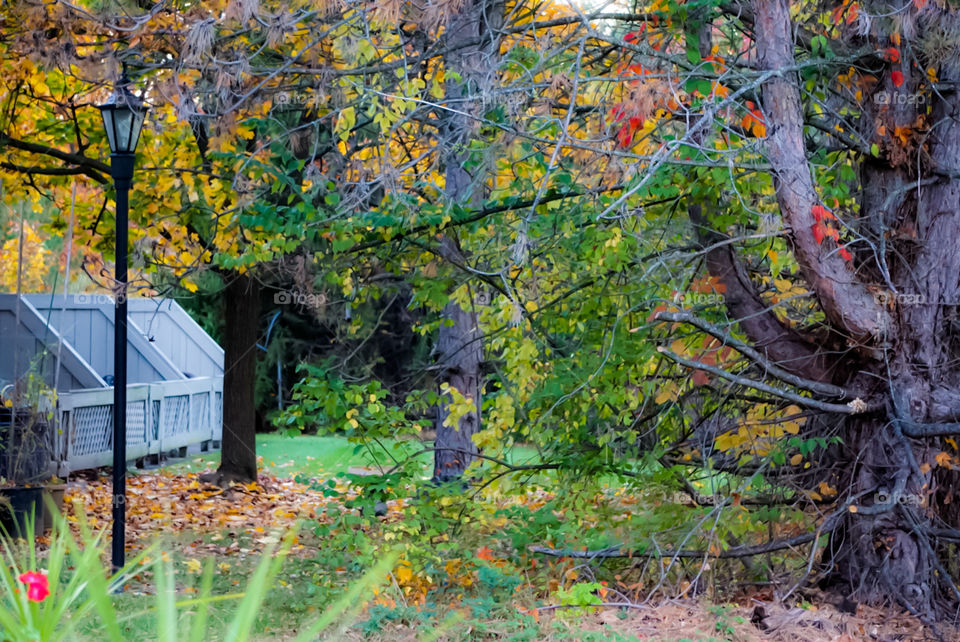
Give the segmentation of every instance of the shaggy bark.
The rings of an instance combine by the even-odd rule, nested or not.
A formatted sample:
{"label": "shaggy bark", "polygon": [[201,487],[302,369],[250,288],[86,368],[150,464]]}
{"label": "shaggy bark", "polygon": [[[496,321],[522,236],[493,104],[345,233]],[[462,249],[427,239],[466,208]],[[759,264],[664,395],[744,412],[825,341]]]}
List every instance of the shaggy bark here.
{"label": "shaggy bark", "polygon": [[[831,241],[819,242],[814,238],[812,209],[819,201],[806,159],[799,82],[794,67],[794,42],[788,0],[756,0],[753,11],[761,70],[781,72],[763,87],[763,105],[768,128],[766,152],[773,169],[778,201],[803,276],[816,294],[832,333],[845,336],[853,350],[832,356],[825,369],[844,375],[837,383],[872,402],[886,404],[886,412],[848,417],[843,428],[844,491],[843,518],[832,535],[825,560],[826,582],[843,588],[851,600],[873,602],[894,601],[922,616],[933,616],[945,598],[956,603],[960,593],[944,571],[943,553],[933,535],[944,522],[956,528],[958,513],[949,509],[950,491],[941,485],[958,481],[952,473],[933,474],[942,436],[956,432],[958,426],[935,423],[956,417],[957,395],[955,314],[960,295],[960,255],[955,246],[960,233],[960,122],[955,91],[960,74],[955,60],[942,65],[938,71],[945,90],[926,93],[926,101],[898,100],[896,95],[919,91],[927,61],[893,57],[874,90],[894,97],[885,101],[865,96],[861,136],[883,143],[882,156],[865,160],[860,166],[861,196],[859,220],[848,222],[874,247],[852,246],[854,261],[842,260]],[[897,25],[877,19],[864,41],[876,50],[897,28],[921,43],[928,28],[960,34],[957,10],[931,4],[924,10],[905,10]],[[864,3],[860,11],[879,17],[887,3]],[[906,133],[900,140],[881,134],[897,130]],[[892,83],[894,69],[904,80]]]}

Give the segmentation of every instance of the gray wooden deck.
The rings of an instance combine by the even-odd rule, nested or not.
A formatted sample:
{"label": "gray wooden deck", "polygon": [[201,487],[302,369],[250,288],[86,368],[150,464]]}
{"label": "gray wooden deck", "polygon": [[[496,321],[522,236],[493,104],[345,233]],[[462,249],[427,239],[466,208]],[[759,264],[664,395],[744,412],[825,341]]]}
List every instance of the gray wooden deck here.
{"label": "gray wooden deck", "polygon": [[[0,293],[0,390],[33,367],[51,387],[57,386],[56,412],[58,431],[51,444],[51,467],[60,477],[72,471],[109,465],[112,461],[112,390],[113,338],[113,300],[103,295],[23,295],[19,302],[20,326],[16,325],[17,296]],[[131,299],[128,303],[128,367],[127,450],[129,461],[197,444],[207,446],[220,440],[222,433],[223,351],[173,299]],[[60,376],[54,376],[59,353]]]}

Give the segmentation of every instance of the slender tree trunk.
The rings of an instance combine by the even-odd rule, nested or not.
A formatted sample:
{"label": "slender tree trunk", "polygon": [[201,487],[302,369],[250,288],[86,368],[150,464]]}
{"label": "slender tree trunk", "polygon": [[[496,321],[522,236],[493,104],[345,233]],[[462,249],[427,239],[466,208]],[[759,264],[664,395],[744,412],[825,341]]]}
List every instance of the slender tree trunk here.
{"label": "slender tree trunk", "polygon": [[[475,312],[464,309],[452,300],[445,307],[443,313],[444,321],[440,329],[436,348],[440,384],[446,384],[468,399],[473,400],[474,410],[463,415],[458,421],[450,423],[450,401],[454,400],[449,393],[444,395],[444,402],[437,407],[435,448],[434,479],[438,481],[448,481],[460,477],[478,451],[472,439],[480,427],[482,392],[482,339]],[[453,240],[447,237],[442,241],[448,252],[457,251]]]}
{"label": "slender tree trunk", "polygon": [[[469,0],[458,13],[452,16],[447,27],[447,40],[453,46],[445,61],[448,70],[457,72],[462,80],[458,82],[448,81],[445,94],[445,105],[452,111],[446,112],[441,143],[445,174],[445,193],[449,203],[479,203],[483,184],[482,178],[472,177],[464,165],[468,157],[466,146],[476,123],[467,115],[479,112],[485,88],[494,84],[496,79],[496,64],[491,61],[497,50],[495,35],[489,33],[490,20],[501,20],[504,5],[483,0]],[[446,384],[474,403],[474,410],[462,416],[459,421],[449,425],[451,395],[445,395],[436,412],[434,480],[444,481],[459,478],[478,452],[472,438],[481,426],[482,342],[476,314],[451,300],[443,310],[444,322],[440,329],[436,350],[440,384]],[[441,255],[455,265],[463,263],[463,255],[456,240],[448,235],[441,242]],[[479,37],[484,39],[473,46],[456,48],[458,42]]]}
{"label": "slender tree trunk", "polygon": [[221,464],[218,471],[219,482],[257,480],[256,444],[256,410],[254,396],[256,368],[259,351],[257,347],[259,328],[260,293],[255,279],[246,273],[238,275],[230,275],[224,293],[224,361],[223,430]]}

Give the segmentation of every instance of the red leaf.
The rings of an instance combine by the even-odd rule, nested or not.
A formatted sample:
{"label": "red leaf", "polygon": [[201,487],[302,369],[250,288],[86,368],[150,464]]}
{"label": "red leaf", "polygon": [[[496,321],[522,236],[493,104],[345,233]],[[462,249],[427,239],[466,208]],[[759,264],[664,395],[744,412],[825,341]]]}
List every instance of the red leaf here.
{"label": "red leaf", "polygon": [[667,307],[665,304],[661,304],[656,306],[651,314],[647,319],[648,323],[656,319],[658,315],[662,312],[667,311]]}
{"label": "red leaf", "polygon": [[822,244],[825,237],[825,228],[823,224],[817,221],[812,227],[813,234],[815,239],[818,244]]}
{"label": "red leaf", "polygon": [[891,74],[891,80],[896,87],[900,87],[904,82],[904,76],[902,72],[898,71],[893,71]]}
{"label": "red leaf", "polygon": [[847,0],[840,6],[833,9],[832,18],[834,25],[839,25],[842,19],[848,25],[852,23],[858,16],[858,3]]}
{"label": "red leaf", "polygon": [[634,41],[638,39],[638,34],[635,32],[630,32],[625,35],[624,40],[629,43]]}
{"label": "red leaf", "polygon": [[852,256],[848,250],[844,247],[840,247],[838,250],[839,255],[847,261],[852,261]]}
{"label": "red leaf", "polygon": [[709,375],[705,372],[701,370],[694,370],[691,378],[694,385],[700,386],[704,386],[709,384],[710,380]]}
{"label": "red leaf", "polygon": [[899,62],[900,58],[900,54],[899,50],[895,47],[889,47],[883,51],[883,58],[888,62],[894,63]]}

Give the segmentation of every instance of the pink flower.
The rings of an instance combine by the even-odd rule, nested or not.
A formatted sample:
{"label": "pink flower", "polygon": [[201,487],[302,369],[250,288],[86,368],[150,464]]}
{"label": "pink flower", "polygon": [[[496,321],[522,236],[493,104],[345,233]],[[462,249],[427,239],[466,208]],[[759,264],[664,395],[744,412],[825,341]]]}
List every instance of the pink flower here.
{"label": "pink flower", "polygon": [[18,579],[27,586],[27,599],[34,602],[42,602],[50,594],[48,578],[44,573],[33,571],[28,571],[20,575]]}

